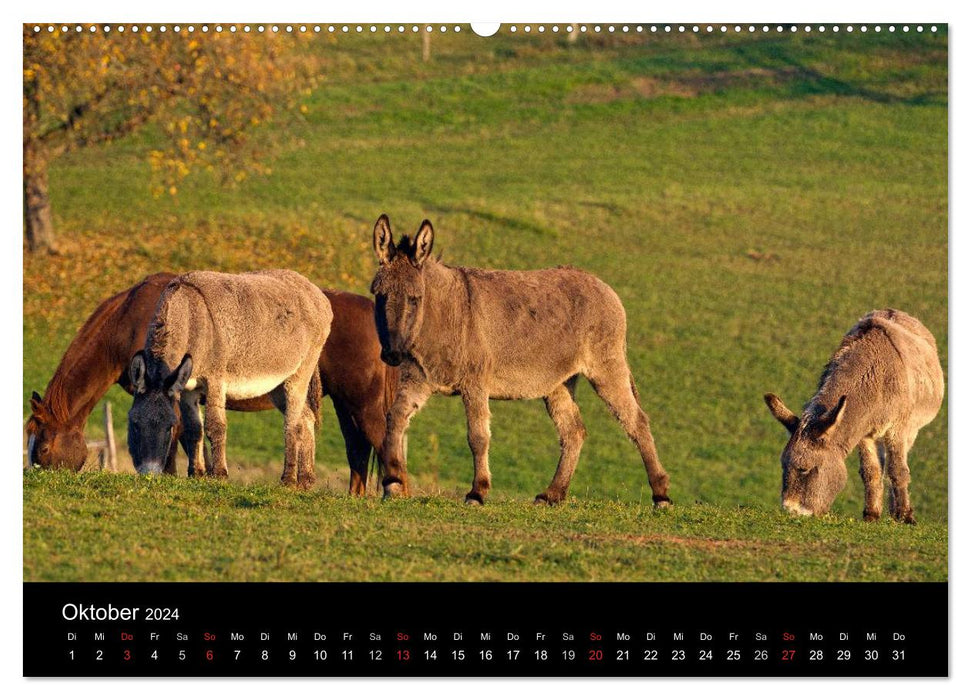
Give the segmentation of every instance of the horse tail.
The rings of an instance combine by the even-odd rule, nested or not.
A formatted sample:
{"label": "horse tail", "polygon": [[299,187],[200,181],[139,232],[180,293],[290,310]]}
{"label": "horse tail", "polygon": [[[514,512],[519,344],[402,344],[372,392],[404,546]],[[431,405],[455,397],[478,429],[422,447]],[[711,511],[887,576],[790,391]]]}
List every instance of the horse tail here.
{"label": "horse tail", "polygon": [[[399,381],[399,369],[381,363],[384,371],[383,384],[383,392],[381,410],[386,422],[395,398]],[[376,468],[378,477],[383,480],[385,473],[385,466],[382,461],[378,459],[376,451],[372,449],[372,470]]]}
{"label": "horse tail", "polygon": [[379,494],[381,491],[381,484],[374,481],[375,472],[379,478],[383,480],[384,471],[384,467],[380,459],[378,459],[376,450],[372,447],[369,448],[369,473],[368,480],[376,484],[376,490]]}

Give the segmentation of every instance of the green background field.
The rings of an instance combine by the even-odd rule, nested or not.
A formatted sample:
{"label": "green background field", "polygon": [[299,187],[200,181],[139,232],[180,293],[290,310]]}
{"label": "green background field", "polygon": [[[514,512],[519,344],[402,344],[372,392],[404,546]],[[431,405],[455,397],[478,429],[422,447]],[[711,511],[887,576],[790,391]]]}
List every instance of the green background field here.
{"label": "green background field", "polygon": [[[436,396],[414,420],[409,435],[409,469],[420,497],[401,504],[347,499],[343,445],[329,403],[318,440],[319,490],[295,495],[273,485],[282,465],[282,420],[278,414],[229,415],[230,484],[140,480],[126,475],[25,473],[25,579],[152,579],[858,580],[945,580],[947,575],[947,409],[921,433],[910,456],[917,527],[861,523],[862,487],[851,455],[849,483],[827,519],[797,522],[777,512],[784,431],[766,411],[761,394],[774,390],[796,410],[813,394],[822,366],[858,317],[874,308],[896,306],[920,318],[937,338],[942,365],[947,366],[947,34],[609,37],[472,36],[466,33],[433,36],[431,61],[422,63],[417,36],[346,36],[307,43],[320,62],[320,85],[302,97],[306,109],[262,135],[272,173],[232,187],[205,173],[192,176],[175,197],[152,198],[146,153],[153,132],[61,159],[51,172],[52,203],[63,250],[57,257],[24,257],[24,417],[31,389],[42,392],[68,342],[99,300],[158,270],[294,268],[319,283],[365,294],[375,267],[371,244],[372,222],[386,211],[397,233],[410,232],[427,216],[447,264],[521,269],[571,264],[593,272],[614,287],[627,308],[629,358],[677,504],[672,513],[654,513],[638,453],[585,382],[577,394],[589,435],[565,506],[551,510],[525,507],[552,477],[559,448],[542,402],[492,402],[493,498],[481,512],[458,504],[472,476],[462,403]],[[109,394],[121,443],[131,398],[115,387]],[[87,429],[91,440],[103,434],[94,416]]]}

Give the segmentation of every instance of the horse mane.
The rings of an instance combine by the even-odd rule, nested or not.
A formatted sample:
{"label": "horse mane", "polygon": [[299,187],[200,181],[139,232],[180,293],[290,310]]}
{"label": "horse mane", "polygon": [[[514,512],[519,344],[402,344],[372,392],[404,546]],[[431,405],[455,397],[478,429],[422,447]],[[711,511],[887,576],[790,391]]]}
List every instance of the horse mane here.
{"label": "horse mane", "polygon": [[[82,373],[94,371],[111,364],[108,349],[108,334],[104,331],[111,326],[133,290],[126,290],[103,301],[85,322],[69,345],[45,390],[44,403],[54,420],[61,423],[69,421],[71,406],[70,400],[76,380]],[[86,361],[82,358],[103,358],[103,362],[93,361]]]}
{"label": "horse mane", "polygon": [[[118,353],[119,333],[124,334],[131,330],[123,327],[122,318],[138,301],[146,286],[164,284],[172,277],[171,273],[162,272],[149,275],[133,286],[102,301],[84,323],[69,345],[47,387],[43,401],[45,408],[55,422],[68,423],[79,418],[71,415],[71,410],[89,410],[124,373],[130,357]],[[85,413],[79,420],[85,420],[89,414]]]}

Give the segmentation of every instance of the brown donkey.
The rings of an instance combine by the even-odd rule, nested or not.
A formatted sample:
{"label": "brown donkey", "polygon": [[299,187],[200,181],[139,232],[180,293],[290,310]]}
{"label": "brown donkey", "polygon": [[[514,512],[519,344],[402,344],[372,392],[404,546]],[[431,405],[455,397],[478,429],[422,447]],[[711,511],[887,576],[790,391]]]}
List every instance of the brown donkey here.
{"label": "brown donkey", "polygon": [[[144,346],[147,329],[162,291],[176,275],[167,272],[152,274],[134,286],[104,300],[88,318],[64,354],[42,398],[35,392],[31,400],[32,413],[27,423],[29,464],[78,470],[85,464],[87,453],[83,429],[91,410],[115,382],[132,393],[128,370],[129,359]],[[364,495],[372,449],[382,470],[382,449],[387,416],[397,383],[397,371],[381,362],[372,300],[356,294],[324,289],[334,315],[333,323],[318,364],[324,396],[331,396],[345,443],[350,472],[350,493]],[[201,421],[194,418],[200,410],[184,392],[181,410],[189,429],[178,427],[179,439],[190,458],[189,474],[203,475]],[[228,411],[260,411],[274,408],[269,395],[251,399],[227,402]],[[176,450],[171,451],[164,472],[175,473]]]}
{"label": "brown donkey", "polygon": [[847,480],[845,459],[854,447],[858,449],[865,494],[864,521],[878,520],[882,511],[885,469],[891,481],[890,510],[892,517],[909,524],[915,523],[908,490],[911,475],[906,459],[920,428],[933,421],[943,401],[944,381],[934,336],[915,318],[893,308],[869,312],[848,332],[822,374],[816,394],[805,407],[801,417],[790,411],[774,393],[763,396],[773,416],[784,425],[791,436],[781,456],[783,471],[782,506],[792,514],[817,515],[827,512]]}
{"label": "brown donkey", "polygon": [[408,493],[403,437],[411,418],[433,393],[462,396],[466,411],[469,443],[474,459],[474,478],[466,503],[483,504],[492,482],[488,463],[490,399],[543,399],[560,436],[561,456],[550,487],[536,497],[536,503],[556,504],[565,498],[586,434],[574,396],[578,375],[584,375],[639,448],[657,507],[669,505],[668,476],[660,464],[646,414],[641,410],[626,356],[626,315],[618,295],[600,279],[577,269],[563,268],[533,271],[501,271],[447,266],[431,257],[434,233],[430,222],[424,221],[413,239],[404,235],[395,246],[388,218],[383,214],[375,224],[373,242],[380,265],[370,289],[376,296],[375,318],[384,361],[400,368],[399,388],[389,415],[384,447],[386,472],[383,481],[385,497]]}
{"label": "brown donkey", "polygon": [[128,444],[135,468],[140,473],[160,473],[174,446],[178,404],[184,391],[198,391],[206,400],[205,434],[211,444],[213,469],[216,476],[226,476],[226,399],[252,399],[269,393],[274,405],[284,414],[285,457],[282,483],[309,487],[314,481],[316,406],[307,401],[311,382],[319,379],[318,361],[331,327],[332,314],[329,302],[320,289],[298,273],[286,269],[239,274],[200,271],[187,273],[173,280],[163,292],[146,337],[145,348],[132,358],[129,370],[135,397],[129,416]]}

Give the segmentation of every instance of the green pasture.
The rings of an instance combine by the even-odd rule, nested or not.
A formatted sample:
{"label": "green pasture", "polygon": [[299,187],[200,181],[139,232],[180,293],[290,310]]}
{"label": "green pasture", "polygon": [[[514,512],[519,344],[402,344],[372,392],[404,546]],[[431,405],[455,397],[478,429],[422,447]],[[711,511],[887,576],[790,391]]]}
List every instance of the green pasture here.
{"label": "green pasture", "polygon": [[482,509],[462,505],[458,489],[394,502],[358,498],[323,490],[295,494],[277,486],[91,473],[81,475],[32,472],[25,477],[25,510],[30,513],[25,533],[24,577],[29,580],[183,580],[378,581],[408,580],[549,581],[735,581],[941,580],[947,549],[947,528],[942,522],[907,527],[885,520],[871,524],[848,518],[793,520],[771,504],[747,508],[687,504],[668,511],[655,511],[650,505],[598,498],[576,498],[558,508],[538,507],[525,500],[502,497]]}
{"label": "green pasture", "polygon": [[[521,269],[570,264],[596,273],[616,290],[627,308],[629,358],[677,507],[655,514],[637,451],[585,382],[577,394],[588,433],[567,504],[554,510],[527,506],[552,478],[559,444],[542,402],[492,402],[492,500],[481,510],[460,506],[472,472],[461,400],[435,396],[414,420],[409,435],[409,468],[419,497],[400,503],[348,499],[342,442],[330,405],[325,409],[317,457],[323,485],[311,493],[292,493],[274,485],[282,466],[282,420],[278,414],[229,415],[230,484],[100,474],[24,476],[25,578],[31,580],[420,579],[589,580],[944,580],[947,576],[947,409],[921,433],[910,456],[916,527],[861,523],[862,491],[853,454],[847,487],[826,519],[799,522],[779,514],[780,454],[787,434],[763,406],[762,393],[773,390],[796,410],[813,394],[822,367],[854,321],[871,309],[894,306],[919,317],[937,338],[942,363],[947,367],[947,34],[582,37],[574,44],[553,36],[433,36],[431,62],[422,63],[417,36],[344,36],[303,46],[319,59],[319,81],[292,116],[281,114],[267,132],[255,132],[273,172],[231,186],[206,172],[191,176],[174,197],[153,198],[145,151],[155,139],[152,131],[60,159],[51,171],[51,197],[64,251],[57,256],[24,257],[24,419],[31,389],[42,392],[68,342],[100,300],[156,270],[294,268],[319,283],[366,294],[375,268],[370,234],[377,215],[387,212],[396,231],[412,233],[426,216],[436,227],[436,250],[455,265]],[[121,444],[130,397],[115,387],[109,393]],[[91,440],[102,435],[97,410],[87,427]]]}

